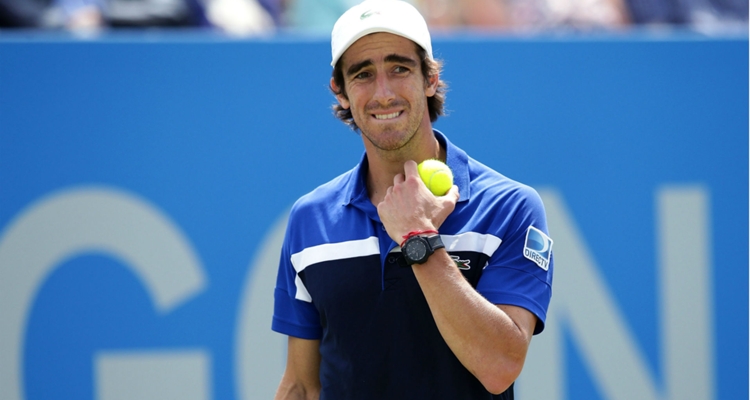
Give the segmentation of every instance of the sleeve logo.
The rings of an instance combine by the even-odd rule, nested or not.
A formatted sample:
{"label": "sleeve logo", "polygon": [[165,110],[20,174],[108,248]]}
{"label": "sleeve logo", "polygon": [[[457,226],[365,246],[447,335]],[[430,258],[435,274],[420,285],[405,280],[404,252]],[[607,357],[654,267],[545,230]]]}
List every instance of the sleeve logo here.
{"label": "sleeve logo", "polygon": [[523,251],[524,257],[534,262],[541,268],[546,271],[548,270],[549,266],[553,241],[542,231],[530,225],[527,231],[525,243]]}

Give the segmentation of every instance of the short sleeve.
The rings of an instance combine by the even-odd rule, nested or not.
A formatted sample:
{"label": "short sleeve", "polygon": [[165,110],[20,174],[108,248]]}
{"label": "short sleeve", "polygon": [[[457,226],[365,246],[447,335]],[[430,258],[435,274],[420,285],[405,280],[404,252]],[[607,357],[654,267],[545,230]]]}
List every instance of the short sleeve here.
{"label": "short sleeve", "polygon": [[[296,298],[298,275],[291,261],[290,240],[290,228],[288,227],[282,248],[274,296],[274,311],[272,323],[272,330],[287,335],[307,339],[320,339],[322,335],[319,313],[313,303]],[[292,219],[290,217],[290,227]]]}
{"label": "short sleeve", "polygon": [[544,328],[548,308],[551,297],[551,288],[553,272],[552,240],[549,236],[545,212],[541,199],[535,190],[524,186],[515,196],[513,200],[514,206],[510,208],[512,215],[503,222],[504,226],[497,229],[503,242],[491,256],[477,285],[477,291],[494,304],[505,304],[526,308],[538,318],[534,334],[540,333]]}

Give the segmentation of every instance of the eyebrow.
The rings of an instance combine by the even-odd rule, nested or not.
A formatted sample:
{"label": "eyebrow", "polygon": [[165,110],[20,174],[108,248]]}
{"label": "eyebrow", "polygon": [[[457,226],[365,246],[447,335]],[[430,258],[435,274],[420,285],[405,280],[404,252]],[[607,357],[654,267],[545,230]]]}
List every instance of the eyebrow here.
{"label": "eyebrow", "polygon": [[373,64],[372,60],[368,60],[370,59],[351,65],[347,70],[347,76],[349,76],[353,75],[359,71],[360,70]]}
{"label": "eyebrow", "polygon": [[417,62],[413,59],[409,57],[396,54],[392,54],[387,56],[386,55],[385,61],[388,62],[404,64],[411,66],[416,66]]}
{"label": "eyebrow", "polygon": [[[385,62],[398,63],[407,65],[413,67],[417,65],[417,63],[414,59],[409,57],[396,54],[391,54],[386,56],[384,60]],[[356,73],[360,70],[373,64],[372,59],[368,59],[352,65],[347,69],[347,76],[350,76]]]}

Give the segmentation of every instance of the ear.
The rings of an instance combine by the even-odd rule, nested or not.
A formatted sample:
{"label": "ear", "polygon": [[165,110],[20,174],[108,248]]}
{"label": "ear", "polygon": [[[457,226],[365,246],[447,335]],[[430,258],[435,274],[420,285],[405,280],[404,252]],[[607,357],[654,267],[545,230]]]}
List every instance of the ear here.
{"label": "ear", "polygon": [[439,80],[439,75],[440,74],[436,73],[428,77],[427,81],[428,83],[425,89],[425,93],[427,97],[431,97],[435,95],[437,91]]}
{"label": "ear", "polygon": [[334,93],[339,93],[335,95],[338,102],[344,109],[349,109],[350,105],[348,99],[344,94],[343,96],[343,91],[336,85],[335,81],[332,77],[330,80],[330,86]]}

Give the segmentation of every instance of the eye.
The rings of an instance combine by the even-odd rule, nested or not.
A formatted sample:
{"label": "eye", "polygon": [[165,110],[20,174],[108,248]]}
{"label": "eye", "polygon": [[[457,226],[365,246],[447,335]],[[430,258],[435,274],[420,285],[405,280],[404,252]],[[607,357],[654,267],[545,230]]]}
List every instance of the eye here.
{"label": "eye", "polygon": [[407,67],[403,66],[397,66],[392,70],[397,74],[401,74],[409,72],[411,70]]}
{"label": "eye", "polygon": [[354,76],[354,79],[357,80],[361,80],[369,78],[372,75],[368,72],[364,71],[362,72],[360,72]]}

